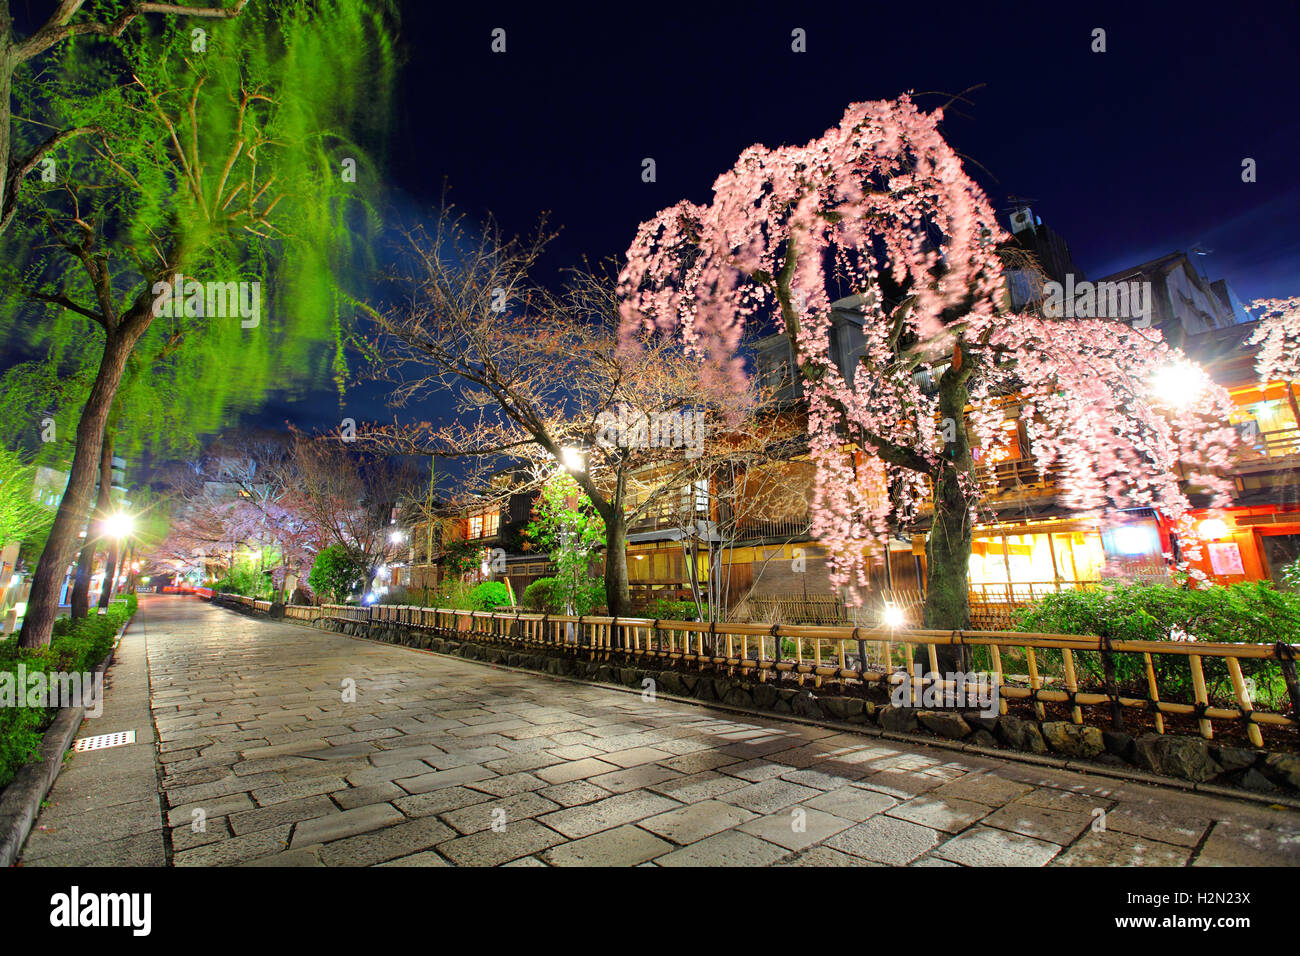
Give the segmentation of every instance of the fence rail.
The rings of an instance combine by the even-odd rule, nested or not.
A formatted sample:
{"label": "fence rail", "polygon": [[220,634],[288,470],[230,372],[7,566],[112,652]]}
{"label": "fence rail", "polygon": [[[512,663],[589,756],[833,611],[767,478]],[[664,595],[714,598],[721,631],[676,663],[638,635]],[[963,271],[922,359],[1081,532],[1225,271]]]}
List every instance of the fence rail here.
{"label": "fence rail", "polygon": [[[1214,720],[1239,723],[1254,747],[1263,747],[1261,727],[1277,731],[1296,728],[1300,699],[1295,662],[1300,646],[1186,642],[1111,641],[1085,636],[997,631],[896,630],[883,627],[691,622],[599,616],[576,616],[387,605],[289,606],[285,609],[288,618],[313,622],[324,620],[390,625],[471,636],[493,641],[586,652],[607,658],[614,653],[720,668],[766,680],[786,674],[819,687],[825,680],[878,685],[892,692],[902,683],[912,705],[919,705],[928,687],[955,692],[975,691],[984,680],[997,689],[1000,713],[1007,713],[1007,700],[1028,701],[1039,720],[1045,717],[1044,704],[1064,704],[1074,725],[1084,723],[1084,708],[1108,708],[1113,725],[1122,727],[1124,710],[1151,712],[1156,733],[1164,733],[1166,715],[1191,717],[1206,740],[1214,737]],[[940,675],[940,648],[965,648],[981,669],[961,675]],[[1190,678],[1191,703],[1161,698],[1160,681],[1183,684],[1182,674]],[[1267,678],[1274,710],[1256,710],[1257,684],[1245,676],[1243,664],[1257,677]],[[219,600],[261,610],[269,609],[270,602],[219,593]],[[1122,669],[1144,693],[1122,692],[1119,674]],[[1226,689],[1213,699],[1207,671]],[[1097,674],[1090,690],[1080,675]],[[1007,669],[1023,663],[1024,674]]]}
{"label": "fence rail", "polygon": [[[1166,715],[1191,717],[1204,739],[1214,739],[1214,720],[1238,723],[1254,747],[1263,747],[1262,729],[1296,729],[1300,698],[1295,661],[1300,645],[1132,641],[1110,641],[1086,636],[998,631],[897,630],[878,626],[836,626],[690,622],[619,617],[554,615],[516,611],[477,611],[397,605],[290,605],[285,617],[312,622],[324,620],[390,625],[471,636],[491,641],[586,652],[607,658],[616,653],[695,665],[719,667],[766,681],[787,674],[818,686],[827,680],[880,686],[892,692],[901,683],[913,706],[920,704],[928,689],[974,693],[984,680],[997,689],[1000,713],[1007,713],[1007,700],[1028,701],[1038,719],[1045,718],[1045,704],[1064,704],[1074,724],[1084,724],[1084,708],[1108,708],[1113,726],[1123,726],[1124,710],[1151,712],[1156,733],[1164,733]],[[958,676],[940,674],[940,648],[965,649],[978,669]],[[1161,697],[1160,681],[1191,687],[1190,703]],[[271,602],[220,593],[215,598],[255,610],[268,611]],[[1256,709],[1260,685],[1259,677],[1273,710]],[[1128,675],[1127,692],[1121,686],[1121,672]],[[1211,696],[1211,689],[1220,685],[1224,692]],[[1024,674],[1008,669],[1023,664]]]}

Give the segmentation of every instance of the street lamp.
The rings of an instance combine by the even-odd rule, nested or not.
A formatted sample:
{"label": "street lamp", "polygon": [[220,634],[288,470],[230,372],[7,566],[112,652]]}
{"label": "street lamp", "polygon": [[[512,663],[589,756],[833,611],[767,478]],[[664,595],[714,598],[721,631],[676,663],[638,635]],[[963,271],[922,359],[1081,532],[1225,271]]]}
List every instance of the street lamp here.
{"label": "street lamp", "polygon": [[561,449],[561,462],[565,470],[571,473],[585,472],[586,468],[585,457],[583,450],[575,447],[565,447]]}
{"label": "street lamp", "polygon": [[884,625],[892,629],[896,629],[902,627],[906,622],[906,617],[902,609],[894,604],[890,603],[885,606],[882,615],[882,621]]}
{"label": "street lamp", "polygon": [[132,533],[134,526],[134,518],[127,512],[116,512],[108,517],[105,521],[105,530],[108,535],[120,541]]}
{"label": "street lamp", "polygon": [[1180,360],[1163,365],[1153,374],[1151,381],[1151,389],[1154,396],[1160,401],[1171,406],[1182,406],[1192,401],[1203,393],[1208,383],[1206,374],[1200,366],[1194,363]]}

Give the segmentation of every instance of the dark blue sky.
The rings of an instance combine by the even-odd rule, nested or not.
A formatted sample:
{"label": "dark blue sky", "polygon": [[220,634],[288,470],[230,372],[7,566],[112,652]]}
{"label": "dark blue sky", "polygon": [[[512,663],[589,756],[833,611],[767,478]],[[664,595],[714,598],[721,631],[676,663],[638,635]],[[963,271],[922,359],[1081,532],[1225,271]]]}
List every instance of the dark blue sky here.
{"label": "dark blue sky", "polygon": [[[1198,261],[1212,278],[1226,277],[1242,300],[1300,293],[1300,125],[1296,122],[1300,17],[1296,3],[1075,5],[1070,3],[846,4],[843,10],[799,11],[795,5],[616,4],[598,12],[557,13],[540,5],[448,5],[430,0],[403,3],[405,53],[390,169],[396,212],[410,218],[432,210],[446,180],[455,203],[473,216],[491,210],[508,231],[528,231],[543,210],[563,229],[546,265],[556,272],[582,258],[622,254],[640,221],[681,198],[707,200],[712,182],[748,144],[803,143],[837,122],[849,102],[895,96],[902,91],[955,93],[985,84],[947,114],[946,131],[1000,211],[1010,195],[1032,198],[1035,212],[1068,240],[1078,266],[1095,278],[1193,244],[1213,252]],[[337,397],[327,389],[293,403],[274,402],[261,420],[337,423]],[[344,414],[388,417],[373,386],[352,393]],[[491,53],[491,31],[506,29],[507,53]],[[1092,30],[1106,29],[1107,53],[1091,53]],[[791,30],[807,31],[807,53],[791,52]],[[640,181],[644,157],[657,161],[657,183]],[[1256,159],[1258,182],[1242,183],[1241,162]],[[922,105],[939,106],[947,97],[923,96]]]}

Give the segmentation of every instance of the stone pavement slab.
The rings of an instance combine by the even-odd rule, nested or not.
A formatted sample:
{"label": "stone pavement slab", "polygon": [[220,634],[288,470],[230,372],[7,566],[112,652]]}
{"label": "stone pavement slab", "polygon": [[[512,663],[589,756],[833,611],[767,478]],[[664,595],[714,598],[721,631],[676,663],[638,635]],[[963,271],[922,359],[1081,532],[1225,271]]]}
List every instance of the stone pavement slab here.
{"label": "stone pavement slab", "polygon": [[27,865],[496,866],[703,866],[1296,865],[1300,860],[1300,814],[1290,810],[788,723],[769,715],[749,717],[521,672],[242,615],[182,596],[148,596],[112,670],[103,728],[137,730],[134,747],[77,756],[59,779],[23,858]]}

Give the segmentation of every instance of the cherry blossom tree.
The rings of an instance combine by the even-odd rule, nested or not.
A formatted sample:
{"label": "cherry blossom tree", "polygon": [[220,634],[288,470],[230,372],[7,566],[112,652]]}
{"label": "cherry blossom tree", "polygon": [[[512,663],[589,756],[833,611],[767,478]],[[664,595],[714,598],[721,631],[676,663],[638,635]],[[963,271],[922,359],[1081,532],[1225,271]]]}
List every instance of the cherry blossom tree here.
{"label": "cherry blossom tree", "polygon": [[[851,604],[861,603],[870,557],[892,525],[911,521],[927,498],[934,503],[929,537],[925,627],[963,628],[969,625],[968,564],[979,494],[971,446],[994,443],[998,415],[985,410],[992,397],[1019,393],[1034,460],[1057,477],[1064,504],[1080,510],[1141,506],[1158,507],[1191,534],[1187,501],[1174,470],[1180,464],[1199,487],[1222,494],[1228,485],[1213,472],[1225,462],[1235,434],[1226,425],[1227,395],[1205,378],[1195,397],[1167,408],[1153,395],[1152,382],[1163,367],[1184,361],[1153,331],[1106,319],[1070,319],[1010,311],[1003,260],[1009,253],[989,202],[940,131],[942,111],[924,113],[906,95],[896,100],[853,104],[838,124],[803,146],[750,147],[714,183],[711,203],[679,202],[640,225],[619,283],[625,348],[645,329],[674,330],[707,359],[704,388],[725,391],[745,382],[741,337],[749,325],[769,321],[786,336],[805,387],[811,455],[817,470],[811,529],[829,550],[833,585],[844,588]],[[860,362],[841,369],[831,348],[832,303],[856,295],[862,320]]]}
{"label": "cherry blossom tree", "polygon": [[1253,301],[1248,311],[1260,311],[1259,326],[1249,340],[1250,344],[1262,345],[1257,357],[1256,369],[1262,381],[1281,380],[1288,382],[1300,380],[1300,296],[1282,299],[1260,299]]}

